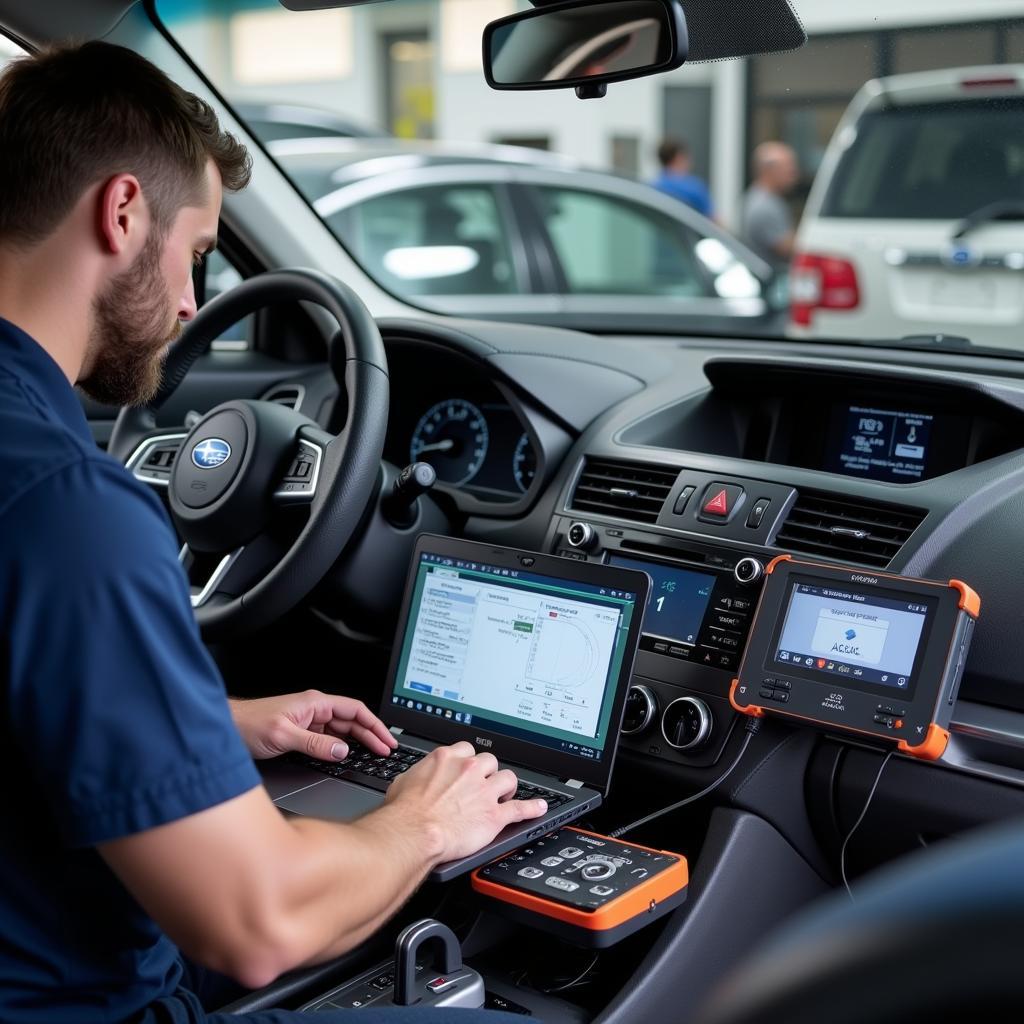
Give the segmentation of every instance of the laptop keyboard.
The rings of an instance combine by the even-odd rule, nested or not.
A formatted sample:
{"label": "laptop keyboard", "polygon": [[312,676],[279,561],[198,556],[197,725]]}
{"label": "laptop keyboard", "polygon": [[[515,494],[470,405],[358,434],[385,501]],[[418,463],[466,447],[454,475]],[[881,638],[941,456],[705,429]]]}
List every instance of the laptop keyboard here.
{"label": "laptop keyboard", "polygon": [[[335,762],[327,762],[309,758],[303,755],[295,755],[298,761],[319,772],[336,778],[358,782],[368,787],[382,792],[387,790],[393,780],[406,771],[425,756],[424,752],[401,745],[389,755],[379,755],[353,741],[346,759]],[[573,797],[520,781],[514,799],[527,799],[544,798],[550,810],[569,802]]]}

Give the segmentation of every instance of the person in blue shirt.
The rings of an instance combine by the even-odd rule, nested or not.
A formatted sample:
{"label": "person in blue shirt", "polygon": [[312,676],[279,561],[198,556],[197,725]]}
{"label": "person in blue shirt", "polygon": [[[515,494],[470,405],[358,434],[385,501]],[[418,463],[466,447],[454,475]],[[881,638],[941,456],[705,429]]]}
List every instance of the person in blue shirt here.
{"label": "person in blue shirt", "polygon": [[[171,524],[159,499],[93,443],[74,385],[104,403],[144,403],[155,393],[168,343],[196,311],[191,268],[215,244],[223,189],[244,188],[250,172],[246,149],[221,129],[211,108],[131,51],[96,42],[16,59],[0,76],[0,740],[4,819],[0,835],[0,1019],[6,1024],[147,1024],[212,1020],[192,986],[202,967],[258,988],[290,968],[331,958],[360,944],[394,913],[435,864],[480,849],[506,825],[543,812],[543,802],[506,800],[516,789],[515,776],[465,743],[437,750],[398,780],[380,809],[350,824],[283,818],[262,786],[253,759],[299,750],[330,761],[344,758],[351,738],[384,755],[396,744],[382,723],[359,701],[315,691],[261,700],[229,701],[216,666],[199,638]],[[260,1024],[299,1019],[288,1012],[259,1013]],[[385,1011],[379,1019],[401,1021],[405,1011]]]}
{"label": "person in blue shirt", "polygon": [[710,194],[706,184],[700,177],[692,173],[689,145],[683,140],[666,139],[659,145],[657,154],[661,170],[660,174],[652,183],[656,189],[683,202],[708,218],[713,218],[714,212]]}

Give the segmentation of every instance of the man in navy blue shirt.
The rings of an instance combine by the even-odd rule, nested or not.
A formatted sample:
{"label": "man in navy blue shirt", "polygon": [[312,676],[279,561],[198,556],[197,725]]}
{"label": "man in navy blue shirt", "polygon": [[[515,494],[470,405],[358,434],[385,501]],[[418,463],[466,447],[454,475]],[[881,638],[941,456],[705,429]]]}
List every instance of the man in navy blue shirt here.
{"label": "man in navy blue shirt", "polygon": [[658,156],[661,172],[652,184],[658,190],[679,200],[709,218],[713,218],[714,212],[710,194],[706,185],[700,177],[692,173],[690,152],[688,144],[681,140],[666,139],[659,145]]}
{"label": "man in navy blue shirt", "polygon": [[[542,801],[514,802],[515,777],[465,743],[436,751],[395,783],[383,808],[350,825],[283,818],[262,787],[252,759],[294,750],[340,760],[351,736],[383,755],[395,744],[383,724],[358,701],[314,692],[259,701],[228,702],[216,667],[199,639],[170,524],[158,499],[94,444],[73,384],[106,403],[141,403],[154,395],[168,341],[196,313],[191,267],[215,243],[223,188],[244,188],[250,171],[246,150],[221,130],[211,109],[130,51],[94,42],[15,61],[0,77],[0,604],[0,770],[5,808],[0,843],[0,1018],[5,1024],[202,1021],[205,1011],[188,987],[182,955],[255,988],[289,968],[333,957],[365,940],[399,907],[435,863],[479,849],[508,823],[544,812]],[[258,1016],[263,1023],[293,1019],[276,1011]]]}

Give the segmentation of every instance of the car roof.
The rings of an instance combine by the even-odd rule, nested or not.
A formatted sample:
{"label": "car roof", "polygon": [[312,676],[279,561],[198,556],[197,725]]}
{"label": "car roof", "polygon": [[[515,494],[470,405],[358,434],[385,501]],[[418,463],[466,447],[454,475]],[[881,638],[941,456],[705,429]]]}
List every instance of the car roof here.
{"label": "car roof", "polygon": [[337,170],[345,167],[344,180],[358,180],[361,176],[377,173],[389,164],[395,169],[452,164],[477,163],[526,165],[576,169],[583,165],[572,157],[528,147],[485,143],[442,143],[431,140],[380,138],[339,138],[318,136],[306,138],[273,140],[267,146],[273,156],[287,160],[290,166],[307,168],[328,167]]}
{"label": "car roof", "polygon": [[905,106],[953,101],[973,101],[996,97],[1024,97],[1024,64],[1003,64],[948,68],[888,76],[871,80],[864,85],[851,105],[860,108],[860,112],[885,106]]}

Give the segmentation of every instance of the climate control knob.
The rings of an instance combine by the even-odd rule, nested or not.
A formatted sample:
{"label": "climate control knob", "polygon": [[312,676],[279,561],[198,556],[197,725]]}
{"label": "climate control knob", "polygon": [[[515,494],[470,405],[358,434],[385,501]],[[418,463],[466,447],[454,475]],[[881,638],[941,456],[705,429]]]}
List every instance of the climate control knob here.
{"label": "climate control knob", "polygon": [[592,548],[597,538],[595,531],[591,525],[580,522],[574,522],[569,528],[567,535],[567,540],[570,546],[583,550]]}
{"label": "climate control knob", "polygon": [[658,705],[657,698],[650,688],[641,684],[635,684],[630,687],[627,695],[621,729],[621,735],[633,735],[644,731],[657,717]]}
{"label": "climate control knob", "polygon": [[692,750],[704,744],[710,736],[713,725],[712,713],[704,701],[694,696],[684,696],[673,701],[666,707],[661,724],[662,734],[669,745],[679,750]]}

